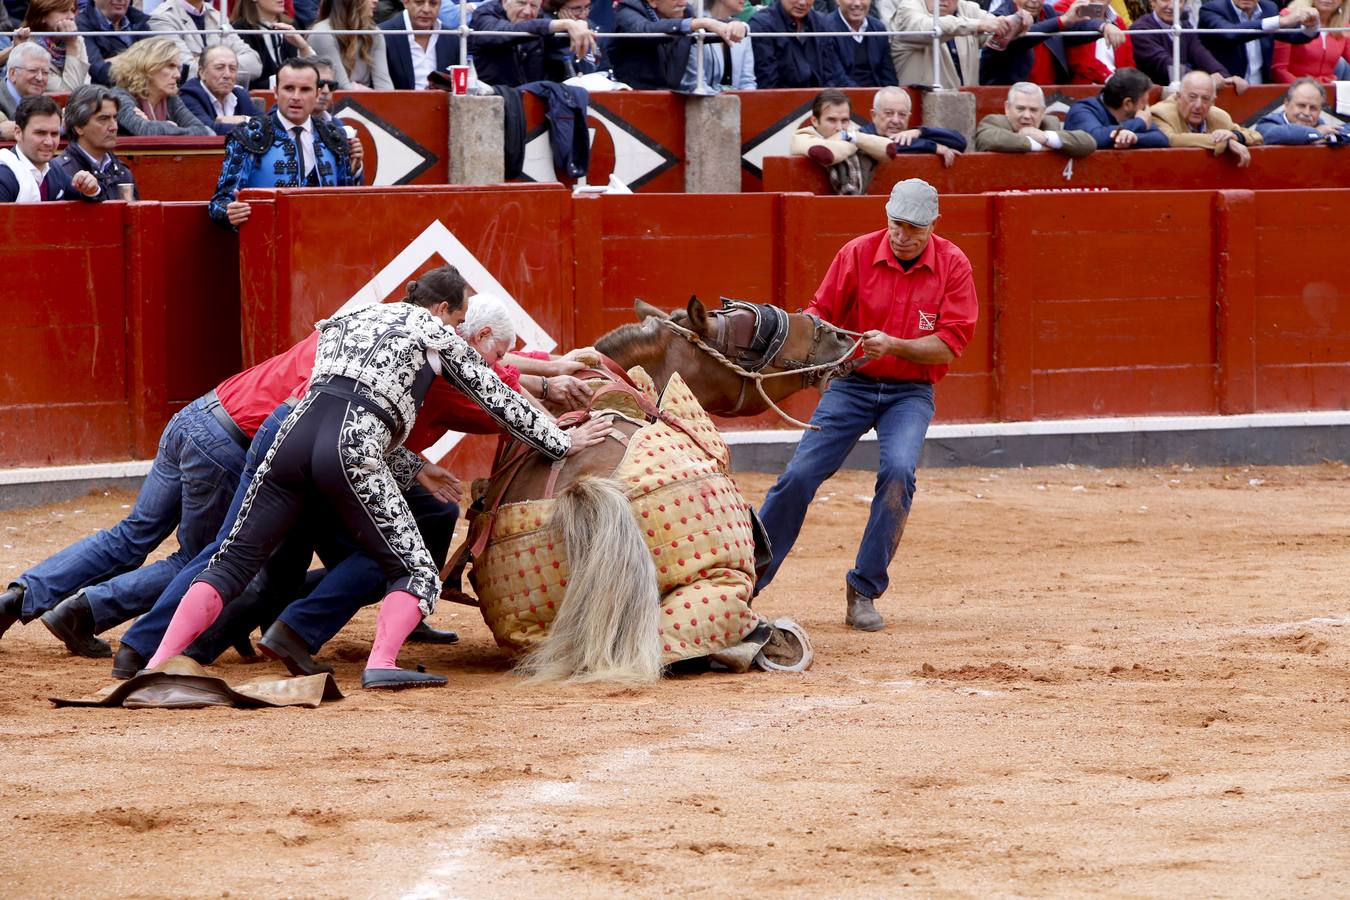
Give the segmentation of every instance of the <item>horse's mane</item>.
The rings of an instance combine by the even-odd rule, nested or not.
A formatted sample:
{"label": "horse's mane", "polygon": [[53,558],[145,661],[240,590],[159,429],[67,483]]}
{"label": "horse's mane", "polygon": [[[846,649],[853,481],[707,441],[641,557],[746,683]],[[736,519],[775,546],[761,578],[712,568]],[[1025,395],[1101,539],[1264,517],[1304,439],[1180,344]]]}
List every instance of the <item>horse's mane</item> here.
{"label": "horse's mane", "polygon": [[653,319],[644,322],[623,325],[605,334],[594,342],[595,349],[606,356],[613,357],[640,355],[663,349],[667,342],[670,332],[659,327]]}

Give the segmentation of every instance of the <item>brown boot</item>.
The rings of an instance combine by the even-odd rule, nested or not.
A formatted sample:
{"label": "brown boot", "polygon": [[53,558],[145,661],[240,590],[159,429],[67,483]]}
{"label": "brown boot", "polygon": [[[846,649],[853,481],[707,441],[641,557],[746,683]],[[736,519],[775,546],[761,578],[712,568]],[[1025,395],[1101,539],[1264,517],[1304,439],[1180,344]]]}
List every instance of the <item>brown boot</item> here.
{"label": "brown boot", "polygon": [[880,613],[876,610],[873,599],[865,597],[859,593],[850,585],[846,584],[847,611],[845,620],[845,624],[855,629],[870,632],[880,631],[886,623]]}

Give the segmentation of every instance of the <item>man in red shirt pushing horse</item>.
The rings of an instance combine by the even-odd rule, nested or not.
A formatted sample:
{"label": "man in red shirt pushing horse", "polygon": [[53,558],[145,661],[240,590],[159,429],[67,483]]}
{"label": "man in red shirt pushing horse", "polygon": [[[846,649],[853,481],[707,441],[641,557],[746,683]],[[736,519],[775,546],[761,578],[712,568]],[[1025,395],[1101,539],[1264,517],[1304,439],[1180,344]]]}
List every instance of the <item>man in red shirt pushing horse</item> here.
{"label": "man in red shirt pushing horse", "polygon": [[968,344],[977,323],[978,306],[970,262],[954,243],[932,234],[939,215],[937,190],[923,180],[911,179],[896,184],[886,205],[887,228],[854,238],[839,251],[807,311],[840,328],[862,333],[865,359],[850,376],[831,381],[810,422],[820,430],[805,432],[786,470],[771,489],[760,512],[772,545],[773,559],[755,587],[760,592],[771,582],[797,538],[810,503],[820,485],[839,469],[858,440],[875,428],[880,452],[875,494],[854,566],[846,575],[847,625],[863,631],[880,631],[885,621],[874,606],[889,586],[887,568],[899,544],[915,490],[915,474],[934,409],[933,388]]}

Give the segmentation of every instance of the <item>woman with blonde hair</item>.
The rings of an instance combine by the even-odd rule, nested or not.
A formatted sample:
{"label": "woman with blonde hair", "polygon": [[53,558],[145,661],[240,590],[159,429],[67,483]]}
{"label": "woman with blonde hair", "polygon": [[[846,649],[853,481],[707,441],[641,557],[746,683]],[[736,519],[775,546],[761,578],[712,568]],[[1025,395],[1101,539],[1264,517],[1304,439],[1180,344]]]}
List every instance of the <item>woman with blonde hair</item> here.
{"label": "woman with blonde hair", "polygon": [[1271,63],[1272,72],[1276,82],[1290,84],[1300,77],[1310,77],[1325,85],[1335,82],[1338,62],[1344,61],[1350,66],[1350,43],[1345,32],[1328,33],[1326,29],[1345,27],[1348,17],[1347,0],[1294,0],[1287,9],[1294,10],[1309,8],[1316,10],[1320,20],[1319,34],[1307,43],[1295,45],[1282,41],[1276,42]]}
{"label": "woman with blonde hair", "polygon": [[[74,35],[64,38],[30,38],[51,55],[49,82],[46,89],[47,94],[69,92],[90,82],[90,67],[83,38]],[[32,32],[76,32],[76,0],[31,0],[21,26]]]}
{"label": "woman with blonde hair", "polygon": [[309,42],[315,53],[332,61],[336,81],[340,90],[393,90],[394,86],[388,70],[384,37],[380,34],[340,35],[331,32],[351,30],[376,30],[374,19],[375,0],[322,0],[319,11],[320,20],[314,24]]}
{"label": "woman with blonde hair", "polygon": [[181,66],[180,49],[172,40],[161,38],[141,40],[113,58],[110,65],[114,96],[117,101],[119,129],[124,133],[139,136],[150,135],[215,136],[213,129],[199,121],[187,108],[178,96],[178,82]]}

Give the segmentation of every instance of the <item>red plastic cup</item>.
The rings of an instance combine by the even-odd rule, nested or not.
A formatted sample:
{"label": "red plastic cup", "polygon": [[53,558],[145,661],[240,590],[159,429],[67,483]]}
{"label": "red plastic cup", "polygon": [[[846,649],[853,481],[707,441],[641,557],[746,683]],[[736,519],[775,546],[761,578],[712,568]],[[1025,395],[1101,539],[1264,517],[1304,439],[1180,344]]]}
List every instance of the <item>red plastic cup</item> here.
{"label": "red plastic cup", "polygon": [[449,66],[452,88],[452,93],[459,95],[467,94],[468,90],[468,84],[469,70],[468,66],[462,65]]}

